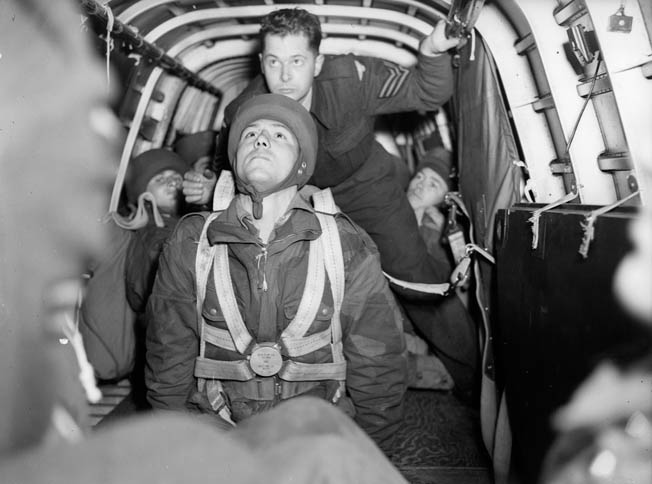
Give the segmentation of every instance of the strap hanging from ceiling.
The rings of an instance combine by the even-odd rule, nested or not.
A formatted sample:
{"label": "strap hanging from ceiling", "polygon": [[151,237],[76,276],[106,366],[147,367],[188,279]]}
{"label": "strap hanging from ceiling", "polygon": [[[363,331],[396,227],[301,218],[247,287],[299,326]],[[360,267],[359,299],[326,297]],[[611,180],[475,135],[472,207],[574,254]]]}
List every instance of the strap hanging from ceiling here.
{"label": "strap hanging from ceiling", "polygon": [[133,27],[116,19],[111,19],[103,5],[94,0],[79,0],[81,6],[86,14],[98,20],[107,31],[130,44],[134,51],[149,59],[157,66],[185,80],[189,85],[218,97],[222,96],[221,91],[189,69],[176,59],[170,56],[161,48],[153,43],[146,41],[144,37],[137,33]]}

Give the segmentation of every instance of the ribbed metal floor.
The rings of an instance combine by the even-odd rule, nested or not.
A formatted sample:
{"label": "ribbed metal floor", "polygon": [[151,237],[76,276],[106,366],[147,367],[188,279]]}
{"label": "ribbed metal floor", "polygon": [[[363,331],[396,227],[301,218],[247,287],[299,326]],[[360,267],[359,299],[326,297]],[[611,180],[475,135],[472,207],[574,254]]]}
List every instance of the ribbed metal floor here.
{"label": "ribbed metal floor", "polygon": [[131,391],[131,383],[126,379],[113,383],[109,383],[98,385],[102,393],[102,398],[98,403],[90,404],[89,417],[89,421],[90,425],[95,426],[99,423],[130,395]]}

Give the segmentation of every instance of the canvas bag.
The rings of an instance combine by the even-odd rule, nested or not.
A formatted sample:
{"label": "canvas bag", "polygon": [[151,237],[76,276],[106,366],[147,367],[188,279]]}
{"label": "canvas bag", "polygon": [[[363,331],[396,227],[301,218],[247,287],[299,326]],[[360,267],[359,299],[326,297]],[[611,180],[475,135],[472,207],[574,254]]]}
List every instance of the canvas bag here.
{"label": "canvas bag", "polygon": [[103,380],[113,380],[123,378],[133,370],[135,359],[135,326],[137,315],[131,308],[126,298],[125,269],[127,250],[133,234],[131,230],[124,230],[111,222],[110,242],[104,255],[92,269],[91,276],[87,284],[85,294],[81,304],[79,328],[89,361],[94,368],[96,376]]}

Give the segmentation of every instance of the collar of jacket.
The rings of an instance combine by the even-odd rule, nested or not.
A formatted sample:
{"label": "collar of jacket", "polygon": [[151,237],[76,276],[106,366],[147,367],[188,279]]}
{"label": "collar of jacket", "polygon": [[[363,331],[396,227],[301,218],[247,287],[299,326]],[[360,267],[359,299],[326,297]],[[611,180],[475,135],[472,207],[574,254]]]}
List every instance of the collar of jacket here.
{"label": "collar of jacket", "polygon": [[[296,241],[317,239],[322,231],[312,206],[298,193],[290,203],[287,213],[277,225],[274,232],[274,238],[268,242],[268,253],[279,252]],[[207,237],[210,244],[222,243],[253,244],[260,245],[260,241],[251,223],[251,215],[240,207],[240,198],[247,195],[237,194],[225,211],[212,222],[207,231]]]}

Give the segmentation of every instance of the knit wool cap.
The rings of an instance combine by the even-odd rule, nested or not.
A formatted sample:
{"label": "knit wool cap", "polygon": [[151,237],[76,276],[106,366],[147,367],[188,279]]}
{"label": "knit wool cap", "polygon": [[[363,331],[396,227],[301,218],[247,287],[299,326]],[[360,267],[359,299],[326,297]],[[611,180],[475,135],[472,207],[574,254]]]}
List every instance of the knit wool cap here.
{"label": "knit wool cap", "polygon": [[152,178],[159,173],[166,170],[173,170],[182,175],[189,169],[188,164],[177,154],[167,149],[160,148],[147,151],[140,154],[131,160],[129,166],[129,173],[125,184],[128,201],[136,205],[139,195],[146,191],[147,185]]}
{"label": "knit wool cap", "polygon": [[[228,146],[228,154],[237,186],[240,191],[250,195],[253,202],[254,217],[259,219],[262,215],[262,199],[266,196],[296,184],[300,190],[308,181],[315,170],[318,141],[317,130],[311,115],[300,103],[283,95],[275,94],[262,94],[251,98],[241,104],[235,115],[229,131]],[[278,185],[261,193],[238,177],[236,154],[242,131],[252,123],[261,119],[267,119],[283,123],[296,137],[299,147],[299,153],[293,169],[285,180]]]}
{"label": "knit wool cap", "polygon": [[417,166],[417,172],[425,168],[430,168],[438,174],[446,183],[449,190],[452,188],[451,170],[452,166],[452,156],[451,152],[440,146],[439,146],[427,152]]}
{"label": "knit wool cap", "polygon": [[178,154],[190,165],[191,165],[201,158],[205,156],[213,157],[215,149],[217,132],[212,130],[206,130],[186,135],[178,139],[174,145],[174,151]]}

